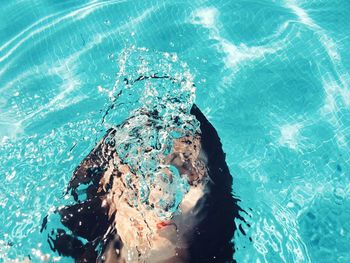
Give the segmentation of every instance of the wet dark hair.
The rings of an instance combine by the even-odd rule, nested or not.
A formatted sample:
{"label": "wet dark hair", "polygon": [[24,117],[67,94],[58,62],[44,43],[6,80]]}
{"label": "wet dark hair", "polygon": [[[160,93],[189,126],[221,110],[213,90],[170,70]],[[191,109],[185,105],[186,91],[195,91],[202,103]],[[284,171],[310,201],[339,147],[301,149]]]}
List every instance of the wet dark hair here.
{"label": "wet dark hair", "polygon": [[[102,198],[108,191],[108,186],[106,191],[99,189],[99,182],[107,168],[112,155],[101,157],[103,149],[99,144],[76,169],[68,187],[68,192],[74,197],[75,203],[60,209],[57,212],[64,227],[52,230],[47,238],[52,250],[57,252],[61,255],[71,257],[77,262],[104,262],[102,256],[108,246],[112,246],[116,249],[121,249],[123,245],[117,234],[117,230],[113,228],[114,216],[108,215],[108,207],[102,207]],[[204,209],[206,215],[196,226],[194,231],[188,239],[189,244],[188,253],[190,263],[216,262],[220,263],[233,262],[234,246],[231,241],[237,228],[234,219],[244,220],[239,214],[241,209],[238,205],[238,200],[232,194],[232,178],[225,160],[225,156],[220,139],[215,129],[195,104],[190,111],[200,123],[202,148],[207,156],[207,168],[210,179],[207,184],[209,191],[204,194],[194,209],[200,210]],[[110,128],[103,141],[112,133],[117,131]],[[111,176],[110,186],[114,183]]]}
{"label": "wet dark hair", "polygon": [[231,241],[236,230],[235,219],[244,220],[239,214],[240,208],[238,205],[238,199],[234,198],[232,194],[232,178],[225,160],[225,154],[223,151],[219,136],[215,129],[195,104],[190,111],[197,119],[200,123],[202,148],[207,155],[207,163],[208,173],[211,180],[207,184],[209,190],[205,197],[200,200],[204,202],[204,209],[206,209],[206,217],[197,225],[194,237],[189,248],[190,258],[190,262],[196,263],[203,262],[216,262],[220,263],[233,262],[234,245]]}

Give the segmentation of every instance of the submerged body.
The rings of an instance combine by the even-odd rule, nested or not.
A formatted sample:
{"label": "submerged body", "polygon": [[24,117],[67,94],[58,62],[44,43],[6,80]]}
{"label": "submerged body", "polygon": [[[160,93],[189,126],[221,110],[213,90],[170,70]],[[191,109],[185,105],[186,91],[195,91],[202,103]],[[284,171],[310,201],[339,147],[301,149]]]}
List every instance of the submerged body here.
{"label": "submerged body", "polygon": [[[163,151],[155,157],[150,154],[158,147],[145,146],[137,148],[130,161],[128,150],[122,154],[118,150],[118,129],[110,129],[107,134],[81,163],[74,173],[68,188],[76,203],[58,210],[62,223],[68,230],[58,229],[49,236],[50,246],[64,256],[72,257],[78,262],[232,262],[234,249],[231,241],[236,228],[234,220],[239,217],[239,208],[231,193],[232,181],[218,135],[214,128],[194,104],[190,112],[201,127],[195,131],[186,131],[172,140],[171,149]],[[135,157],[146,160],[143,164],[155,161],[157,167],[152,175],[142,174]],[[150,121],[158,118],[152,113],[139,111],[145,120],[145,126],[151,127]],[[134,120],[130,118],[118,128],[122,129],[131,124]]]}

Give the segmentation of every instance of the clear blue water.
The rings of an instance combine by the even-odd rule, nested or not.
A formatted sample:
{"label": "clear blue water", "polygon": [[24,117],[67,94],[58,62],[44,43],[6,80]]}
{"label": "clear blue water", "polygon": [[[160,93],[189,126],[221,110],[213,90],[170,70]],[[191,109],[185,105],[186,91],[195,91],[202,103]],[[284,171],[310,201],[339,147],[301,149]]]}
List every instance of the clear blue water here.
{"label": "clear blue water", "polygon": [[[44,237],[39,231],[43,217],[65,202],[63,193],[74,169],[110,126],[123,120],[127,108],[122,112],[116,110],[109,113],[105,122],[101,122],[115,88],[116,74],[122,70],[121,56],[126,52],[140,52],[138,48],[147,48],[146,54],[151,57],[158,52],[172,56],[176,66],[186,63],[196,85],[196,102],[216,128],[221,138],[234,183],[234,192],[241,200],[240,205],[248,213],[243,215],[250,226],[243,224],[246,235],[237,230],[234,242],[236,248],[235,259],[239,262],[350,262],[350,181],[349,177],[350,111],[350,19],[348,13],[350,2],[345,0],[279,1],[250,0],[228,1],[127,1],[13,1],[3,0],[0,4],[0,180],[0,262],[31,257],[33,262],[42,262],[44,258],[61,262],[67,262],[51,252]],[[174,67],[181,75],[183,67]]]}

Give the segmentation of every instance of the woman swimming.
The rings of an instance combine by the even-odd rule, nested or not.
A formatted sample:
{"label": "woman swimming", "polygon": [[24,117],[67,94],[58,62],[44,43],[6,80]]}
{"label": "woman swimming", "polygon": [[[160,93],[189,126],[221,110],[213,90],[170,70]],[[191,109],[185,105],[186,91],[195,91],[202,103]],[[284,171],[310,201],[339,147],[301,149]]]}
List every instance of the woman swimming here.
{"label": "woman swimming", "polygon": [[[61,228],[53,231],[49,237],[49,242],[52,249],[62,255],[74,258],[78,262],[233,262],[234,247],[231,242],[235,229],[235,218],[240,218],[237,201],[232,195],[232,178],[229,172],[218,134],[195,104],[193,105],[189,115],[181,129],[173,130],[173,135],[165,139],[155,138],[155,134],[162,136],[161,129],[167,126],[157,110],[153,111],[142,109],[136,111],[122,124],[109,130],[105,136],[75,170],[68,187],[70,193],[76,202],[58,210],[62,223],[66,229]],[[173,115],[173,121],[182,121]]]}

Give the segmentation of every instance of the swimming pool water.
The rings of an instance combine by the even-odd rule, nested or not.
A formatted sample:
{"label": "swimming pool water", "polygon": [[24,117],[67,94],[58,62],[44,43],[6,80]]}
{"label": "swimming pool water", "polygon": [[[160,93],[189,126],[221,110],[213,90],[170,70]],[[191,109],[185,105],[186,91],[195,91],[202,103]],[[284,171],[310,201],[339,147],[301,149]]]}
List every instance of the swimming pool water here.
{"label": "swimming pool water", "polygon": [[[237,231],[234,238],[235,258],[238,262],[350,262],[350,212],[349,148],[350,140],[350,39],[349,2],[345,0],[277,1],[254,0],[224,1],[132,1],[128,0],[100,1],[5,1],[0,2],[0,179],[0,262],[31,258],[32,262],[43,262],[46,258],[52,261],[69,262],[66,258],[61,259],[49,249],[45,236],[39,232],[44,217],[66,202],[63,193],[74,169],[110,126],[123,120],[134,103],[111,111],[102,122],[116,90],[116,81],[126,62],[121,62],[122,54],[128,51],[140,56],[157,57],[159,53],[171,55],[175,71],[181,75],[185,66],[190,72],[196,87],[196,102],[219,133],[234,182],[233,192],[241,201],[246,223],[238,222],[245,231]],[[127,99],[136,99],[136,94],[129,93]],[[152,66],[159,67],[155,58]]]}

